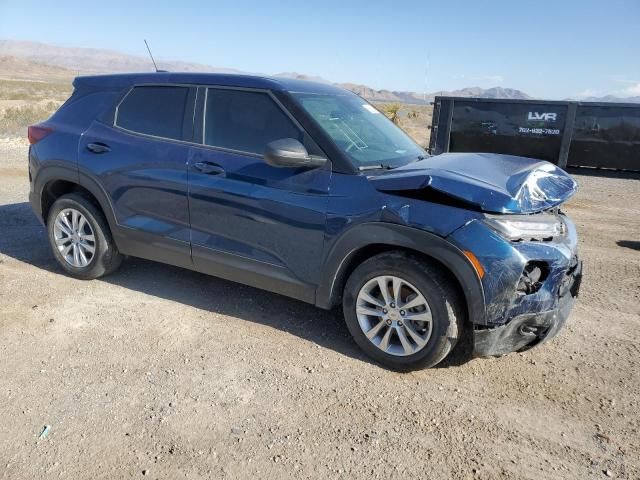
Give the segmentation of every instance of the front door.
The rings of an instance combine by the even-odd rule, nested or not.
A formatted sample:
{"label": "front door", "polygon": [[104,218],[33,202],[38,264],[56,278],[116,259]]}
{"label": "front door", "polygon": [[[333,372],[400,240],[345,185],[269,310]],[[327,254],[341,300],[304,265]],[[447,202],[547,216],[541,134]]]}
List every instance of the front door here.
{"label": "front door", "polygon": [[302,142],[312,154],[320,151],[295,121],[268,91],[222,88],[208,88],[202,95],[202,145],[192,147],[189,156],[189,200],[193,264],[199,270],[312,302],[320,276],[331,166],[329,162],[322,168],[278,168],[266,164],[262,155],[267,143],[282,138],[295,138]]}

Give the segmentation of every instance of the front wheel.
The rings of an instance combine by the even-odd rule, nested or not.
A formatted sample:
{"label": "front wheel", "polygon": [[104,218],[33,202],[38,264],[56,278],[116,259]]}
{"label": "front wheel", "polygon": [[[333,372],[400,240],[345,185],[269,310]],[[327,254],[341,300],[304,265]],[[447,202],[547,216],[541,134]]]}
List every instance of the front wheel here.
{"label": "front wheel", "polygon": [[356,342],[365,353],[385,366],[397,370],[405,371],[434,366],[444,359],[454,347],[461,333],[464,311],[457,288],[445,273],[422,259],[399,252],[391,252],[374,256],[357,267],[348,279],[343,296],[343,310],[347,325]]}

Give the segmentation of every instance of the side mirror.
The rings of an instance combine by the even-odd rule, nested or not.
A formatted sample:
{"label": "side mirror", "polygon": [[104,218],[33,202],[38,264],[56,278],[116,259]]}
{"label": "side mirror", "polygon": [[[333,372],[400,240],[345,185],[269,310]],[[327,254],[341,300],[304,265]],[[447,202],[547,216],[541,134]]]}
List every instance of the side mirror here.
{"label": "side mirror", "polygon": [[325,158],[309,155],[306,149],[298,140],[290,138],[285,138],[270,142],[265,148],[264,157],[267,164],[276,167],[291,167],[289,168],[304,167],[315,168],[324,165],[327,161]]}

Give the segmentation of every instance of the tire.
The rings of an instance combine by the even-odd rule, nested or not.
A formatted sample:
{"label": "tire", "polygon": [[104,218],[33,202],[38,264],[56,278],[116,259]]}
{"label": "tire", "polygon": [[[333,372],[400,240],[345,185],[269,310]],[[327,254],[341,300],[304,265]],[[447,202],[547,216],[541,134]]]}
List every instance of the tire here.
{"label": "tire", "polygon": [[[71,193],[59,197],[52,206],[49,212],[47,222],[47,231],[50,244],[55,258],[65,271],[71,276],[79,279],[88,280],[99,278],[115,271],[119,266],[122,260],[122,256],[119,252],[114,242],[106,220],[101,210],[88,198],[79,193]],[[81,222],[84,238],[91,238],[85,233],[92,233],[93,241],[89,240],[81,244],[88,245],[82,249],[86,265],[73,265],[73,254],[63,255],[64,251],[69,244],[60,245],[60,243],[68,238],[68,232],[73,230],[61,230],[61,227],[56,227],[56,221],[61,213],[69,219],[73,215],[73,211],[79,212],[89,226]],[[72,260],[66,260],[70,256]],[[90,248],[95,249],[90,252]],[[72,247],[71,252],[75,251]]]}
{"label": "tire", "polygon": [[[357,344],[370,357],[386,367],[398,371],[408,371],[435,366],[451,352],[461,335],[464,322],[464,305],[457,287],[441,268],[417,257],[401,252],[390,252],[374,256],[360,264],[349,277],[343,292],[343,312],[347,326]],[[400,279],[400,302],[393,309],[380,306],[384,301],[381,287],[377,287],[382,276],[384,285],[390,277],[389,298],[393,300],[395,290],[393,277]],[[376,306],[374,315],[367,315],[373,305],[359,296],[362,290],[368,292],[380,305]],[[404,310],[400,306],[420,302],[420,294],[427,304]],[[372,341],[366,336],[365,329],[371,335],[378,326],[380,330]],[[383,332],[392,330],[385,345]],[[430,318],[430,322],[412,320]],[[386,324],[380,327],[380,320]],[[416,351],[409,349],[407,343]],[[385,316],[382,311],[388,312]]]}

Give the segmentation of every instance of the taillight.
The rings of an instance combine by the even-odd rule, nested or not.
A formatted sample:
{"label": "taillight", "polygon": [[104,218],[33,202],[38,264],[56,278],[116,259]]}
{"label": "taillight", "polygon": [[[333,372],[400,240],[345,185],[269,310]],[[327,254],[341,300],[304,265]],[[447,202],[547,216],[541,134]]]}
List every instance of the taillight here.
{"label": "taillight", "polygon": [[29,143],[33,145],[41,140],[53,132],[52,128],[40,124],[38,125],[33,125],[28,127],[28,137]]}

